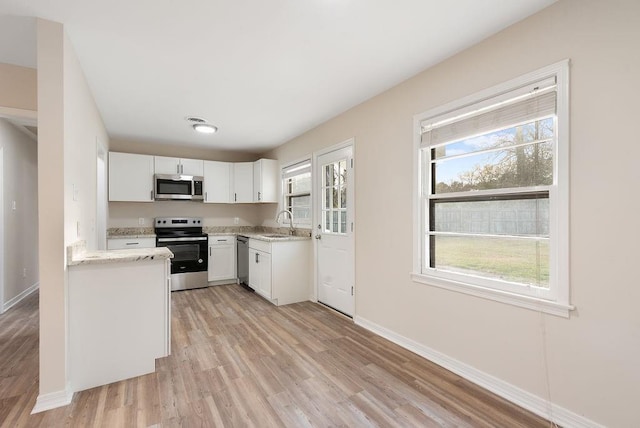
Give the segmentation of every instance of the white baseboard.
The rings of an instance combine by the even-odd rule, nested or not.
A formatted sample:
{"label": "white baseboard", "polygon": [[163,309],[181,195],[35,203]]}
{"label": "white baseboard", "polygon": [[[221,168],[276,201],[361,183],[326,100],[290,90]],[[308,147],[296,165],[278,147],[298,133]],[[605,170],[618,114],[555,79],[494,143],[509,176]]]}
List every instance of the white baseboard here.
{"label": "white baseboard", "polygon": [[68,405],[70,404],[73,398],[73,392],[68,389],[45,394],[40,394],[37,398],[36,403],[30,414],[33,414]]}
{"label": "white baseboard", "polygon": [[39,288],[39,282],[37,282],[16,296],[9,300],[3,304],[0,313],[4,313],[12,307],[19,303],[22,300]]}
{"label": "white baseboard", "polygon": [[413,340],[409,339],[364,318],[357,316],[353,319],[356,324],[391,341],[396,344],[425,358],[462,377],[498,395],[509,401],[561,426],[580,428],[604,428],[603,426],[571,411],[528,392],[448,356]]}

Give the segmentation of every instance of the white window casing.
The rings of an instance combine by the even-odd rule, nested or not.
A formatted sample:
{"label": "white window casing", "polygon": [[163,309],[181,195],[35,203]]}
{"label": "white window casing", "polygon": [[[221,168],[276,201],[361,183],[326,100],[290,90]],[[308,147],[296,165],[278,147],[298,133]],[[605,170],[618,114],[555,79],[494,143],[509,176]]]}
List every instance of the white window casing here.
{"label": "white window casing", "polygon": [[[569,94],[569,61],[565,60],[464,98],[414,116],[414,258],[412,279],[417,282],[566,317],[573,308],[569,300]],[[537,150],[543,143],[551,155],[551,180],[521,184],[504,184],[480,188],[460,187],[462,183],[450,181],[450,186],[437,186],[432,181],[444,166],[462,162],[472,163],[474,155],[495,156],[513,150]],[[529,260],[537,264],[540,278],[540,260],[544,261],[544,283],[533,283],[490,275],[486,272],[461,269],[450,266],[439,267],[436,262],[438,254],[461,256],[455,243],[468,242],[482,243],[494,239],[507,248],[515,243],[533,243],[536,255]],[[495,204],[499,207],[510,203],[536,207],[534,220],[525,223],[534,225],[535,232],[521,234],[502,231],[496,232],[485,230],[478,232],[472,221],[464,222],[466,230],[443,231],[436,228],[436,211],[443,218],[458,218],[454,209],[447,211],[444,207],[466,207],[465,218],[473,218],[479,207]],[[543,120],[552,125],[551,135],[517,144],[495,147],[482,147],[477,150],[465,152],[457,149],[457,144],[488,137],[490,133],[535,124],[536,136]],[[544,255],[548,248],[548,269]]]}

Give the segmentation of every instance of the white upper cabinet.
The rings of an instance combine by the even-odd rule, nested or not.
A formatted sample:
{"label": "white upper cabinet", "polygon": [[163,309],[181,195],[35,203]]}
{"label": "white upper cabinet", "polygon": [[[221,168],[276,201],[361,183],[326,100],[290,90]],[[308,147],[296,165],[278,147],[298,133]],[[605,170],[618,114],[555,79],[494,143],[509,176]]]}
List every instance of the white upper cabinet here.
{"label": "white upper cabinet", "polygon": [[154,157],[155,171],[156,174],[177,174],[197,176],[203,176],[204,170],[204,160],[188,159],[183,159],[171,157],[156,156]]}
{"label": "white upper cabinet", "polygon": [[253,192],[253,188],[254,182],[253,178],[254,164],[253,162],[242,162],[233,164],[233,193],[231,196],[231,203],[254,203]]}
{"label": "white upper cabinet", "polygon": [[276,160],[266,159],[261,159],[254,162],[253,167],[253,202],[268,202],[273,203],[278,202],[278,165]]}
{"label": "white upper cabinet", "polygon": [[233,164],[228,162],[210,161],[204,161],[204,203],[227,203],[232,202],[232,196],[231,183]]}
{"label": "white upper cabinet", "polygon": [[153,202],[154,157],[149,155],[132,154],[115,152],[109,152],[109,201],[142,202]]}
{"label": "white upper cabinet", "polygon": [[203,176],[204,172],[204,161],[195,159],[180,159],[181,169],[181,174],[195,176]]}

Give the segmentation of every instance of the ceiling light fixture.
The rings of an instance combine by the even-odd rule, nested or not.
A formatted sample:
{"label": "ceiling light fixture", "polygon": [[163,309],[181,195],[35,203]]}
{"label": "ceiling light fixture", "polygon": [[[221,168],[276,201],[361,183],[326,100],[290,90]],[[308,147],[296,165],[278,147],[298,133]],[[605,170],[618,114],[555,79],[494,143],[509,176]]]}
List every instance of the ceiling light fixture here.
{"label": "ceiling light fixture", "polygon": [[219,129],[213,125],[208,124],[204,123],[193,124],[193,129],[198,132],[206,134],[212,134],[214,133]]}
{"label": "ceiling light fixture", "polygon": [[189,117],[185,117],[185,120],[192,123],[206,123],[206,120],[202,118],[194,116],[187,116]]}

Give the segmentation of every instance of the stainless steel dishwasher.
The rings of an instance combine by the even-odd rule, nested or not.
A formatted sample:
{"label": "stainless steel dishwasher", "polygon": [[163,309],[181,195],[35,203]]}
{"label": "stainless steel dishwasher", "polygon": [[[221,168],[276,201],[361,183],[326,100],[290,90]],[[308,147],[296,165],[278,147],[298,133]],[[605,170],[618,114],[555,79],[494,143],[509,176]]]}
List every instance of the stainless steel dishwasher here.
{"label": "stainless steel dishwasher", "polygon": [[242,285],[250,289],[249,284],[249,264],[248,260],[249,256],[249,243],[248,245],[249,238],[245,236],[237,235],[237,272],[238,282]]}

